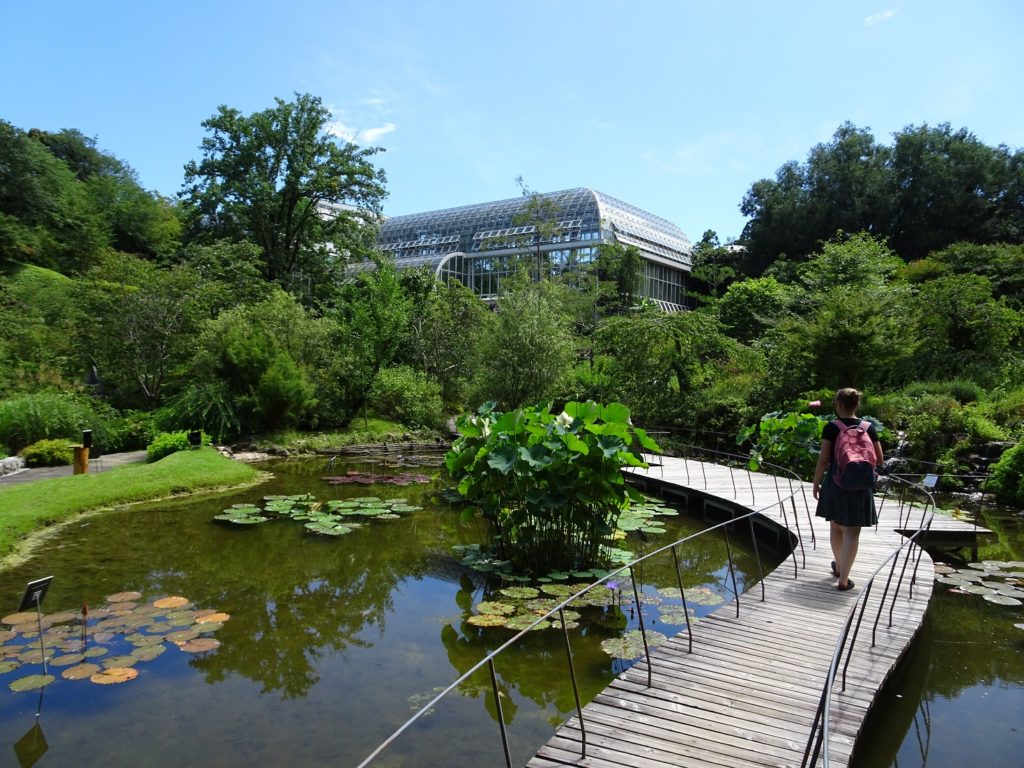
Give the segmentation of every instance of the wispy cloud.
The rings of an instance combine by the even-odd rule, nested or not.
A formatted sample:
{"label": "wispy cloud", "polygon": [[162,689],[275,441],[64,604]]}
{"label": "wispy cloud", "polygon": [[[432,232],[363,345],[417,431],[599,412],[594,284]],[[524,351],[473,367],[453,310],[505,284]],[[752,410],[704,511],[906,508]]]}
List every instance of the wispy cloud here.
{"label": "wispy cloud", "polygon": [[376,142],[385,135],[395,131],[397,127],[395,123],[390,122],[378,127],[359,129],[352,128],[337,120],[330,123],[327,128],[327,133],[356,144],[368,144]]}
{"label": "wispy cloud", "polygon": [[897,12],[898,8],[891,8],[865,17],[864,22],[865,26],[872,26],[886,21],[894,17]]}

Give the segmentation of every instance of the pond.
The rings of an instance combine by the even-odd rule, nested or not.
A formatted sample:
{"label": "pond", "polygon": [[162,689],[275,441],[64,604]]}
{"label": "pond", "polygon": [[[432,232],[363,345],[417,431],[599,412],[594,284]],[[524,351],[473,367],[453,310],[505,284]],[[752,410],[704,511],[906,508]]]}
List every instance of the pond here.
{"label": "pond", "polygon": [[[35,655],[39,640],[23,622],[5,634],[0,651],[20,668],[1,668],[0,754],[14,752],[20,765],[138,766],[221,765],[353,766],[434,695],[513,634],[507,629],[476,626],[467,621],[484,599],[509,599],[486,588],[486,576],[464,565],[452,547],[468,547],[484,540],[480,522],[437,500],[434,485],[328,485],[323,477],[351,471],[396,473],[375,463],[329,467],[323,459],[267,463],[275,479],[243,492],[168,502],[83,518],[62,529],[29,561],[0,573],[3,616],[13,613],[28,580],[54,575],[43,607],[47,615],[89,607],[89,634],[83,647],[79,623],[67,617],[44,630],[54,682],[39,691],[11,692],[10,683],[43,670]],[[501,701],[514,761],[521,765],[574,710],[560,629],[535,632],[497,664]],[[452,694],[380,759],[377,765],[499,765],[501,746],[489,677],[482,675]],[[338,501],[368,496],[404,500],[399,517],[373,520],[343,536],[317,536],[289,518],[258,525],[233,525],[213,519],[232,504],[262,504],[265,495],[302,494]],[[601,646],[637,625],[637,611],[625,582],[605,604],[581,609],[578,625],[570,630],[576,672],[584,699],[591,699],[631,662],[611,657]],[[696,618],[728,599],[726,542],[719,536],[704,536],[681,552],[687,588],[704,585],[702,605],[692,605]],[[644,569],[642,607],[647,626],[668,635],[682,628],[671,589],[676,582],[669,561]],[[704,522],[682,515],[665,519],[666,534],[633,534],[621,545],[638,553],[707,527]],[[120,685],[65,679],[62,672],[113,658],[139,675]],[[732,540],[740,588],[757,567],[748,542]],[[95,656],[63,660],[84,649]]]}

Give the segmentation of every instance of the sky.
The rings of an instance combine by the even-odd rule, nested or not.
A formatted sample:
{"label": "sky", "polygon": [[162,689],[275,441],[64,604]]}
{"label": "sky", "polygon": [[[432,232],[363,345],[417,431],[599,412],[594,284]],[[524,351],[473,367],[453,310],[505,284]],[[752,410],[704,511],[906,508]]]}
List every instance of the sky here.
{"label": "sky", "polygon": [[385,150],[374,158],[388,176],[384,214],[392,216],[518,196],[517,176],[536,192],[588,186],[670,220],[696,241],[710,228],[724,241],[741,236],[745,219],[738,209],[748,188],[789,161],[804,161],[813,145],[828,141],[844,120],[871,131],[883,145],[905,126],[948,122],[990,145],[1024,146],[1024,3],[1017,0],[827,0],[799,1],[579,0],[454,1],[434,0],[303,0],[49,1],[42,3],[0,1],[4,43],[0,48],[0,118],[24,130],[76,128],[136,169],[142,186],[170,197],[181,191],[184,164],[201,158],[202,124],[223,104],[250,115],[303,92],[318,96],[332,111],[331,131],[341,138]]}

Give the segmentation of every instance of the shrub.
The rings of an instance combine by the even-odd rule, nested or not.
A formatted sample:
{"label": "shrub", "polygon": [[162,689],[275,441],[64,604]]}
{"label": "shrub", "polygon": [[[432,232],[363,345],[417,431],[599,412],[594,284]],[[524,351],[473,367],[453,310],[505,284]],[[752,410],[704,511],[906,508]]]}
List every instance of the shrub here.
{"label": "shrub", "polygon": [[[148,462],[154,462],[178,451],[188,450],[192,447],[189,441],[187,430],[172,432],[164,432],[157,435],[147,448],[147,458]],[[210,445],[210,439],[207,434],[201,432],[202,445]]]}
{"label": "shrub", "polygon": [[[40,440],[60,438],[73,439],[86,427],[99,431],[100,423],[111,417],[112,410],[81,396],[58,392],[50,391],[11,398],[0,402],[0,442],[13,452]],[[101,409],[108,411],[100,415],[97,411]]]}
{"label": "shrub", "polygon": [[26,466],[31,468],[42,467],[65,466],[71,464],[74,456],[73,446],[67,439],[44,439],[27,446],[21,450],[20,454],[25,461]]}
{"label": "shrub", "polygon": [[368,403],[379,415],[394,419],[408,426],[434,428],[440,427],[444,420],[444,411],[441,396],[441,386],[423,374],[405,365],[392,368],[382,369],[378,374],[370,393]]}
{"label": "shrub", "polygon": [[154,422],[161,430],[172,431],[187,427],[199,428],[208,433],[219,443],[240,434],[241,426],[230,391],[223,381],[194,383],[190,384],[154,415]]}
{"label": "shrub", "polygon": [[812,473],[819,456],[822,431],[827,419],[811,413],[777,412],[763,414],[758,424],[743,429],[736,438],[737,446],[751,442],[749,468],[756,471],[767,462],[789,467],[805,478]]}
{"label": "shrub", "polygon": [[947,395],[932,394],[922,396],[913,402],[912,411],[906,415],[906,431],[910,457],[933,462],[939,454],[956,442],[956,435],[967,432],[966,411],[954,397]]}
{"label": "shrub", "polygon": [[1011,432],[1019,434],[1024,430],[1024,386],[1007,391],[989,395],[989,400],[982,405],[982,410],[985,415],[996,423]]}
{"label": "shrub", "polygon": [[986,484],[985,489],[994,493],[998,502],[1019,507],[1024,507],[1024,443],[1020,443],[1004,452],[1000,459],[992,468],[992,475]]}
{"label": "shrub", "polygon": [[984,395],[984,391],[981,386],[969,379],[958,378],[946,381],[930,381],[914,382],[904,387],[903,394],[914,399],[929,395],[944,395],[954,398],[962,405],[979,401]]}

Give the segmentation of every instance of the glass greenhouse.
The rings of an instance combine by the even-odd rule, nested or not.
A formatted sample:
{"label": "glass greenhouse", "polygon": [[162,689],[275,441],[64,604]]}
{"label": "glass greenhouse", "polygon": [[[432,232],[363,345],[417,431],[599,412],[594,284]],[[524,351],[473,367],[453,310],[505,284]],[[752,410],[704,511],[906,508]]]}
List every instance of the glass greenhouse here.
{"label": "glass greenhouse", "polygon": [[388,218],[378,234],[378,248],[392,255],[398,268],[429,266],[441,280],[457,279],[486,301],[498,297],[501,280],[526,259],[534,260],[550,273],[571,272],[597,258],[597,246],[608,242],[637,247],[643,258],[641,294],[670,312],[685,308],[686,276],[690,272],[692,245],[685,233],[671,222],[590,188],[574,189]]}

